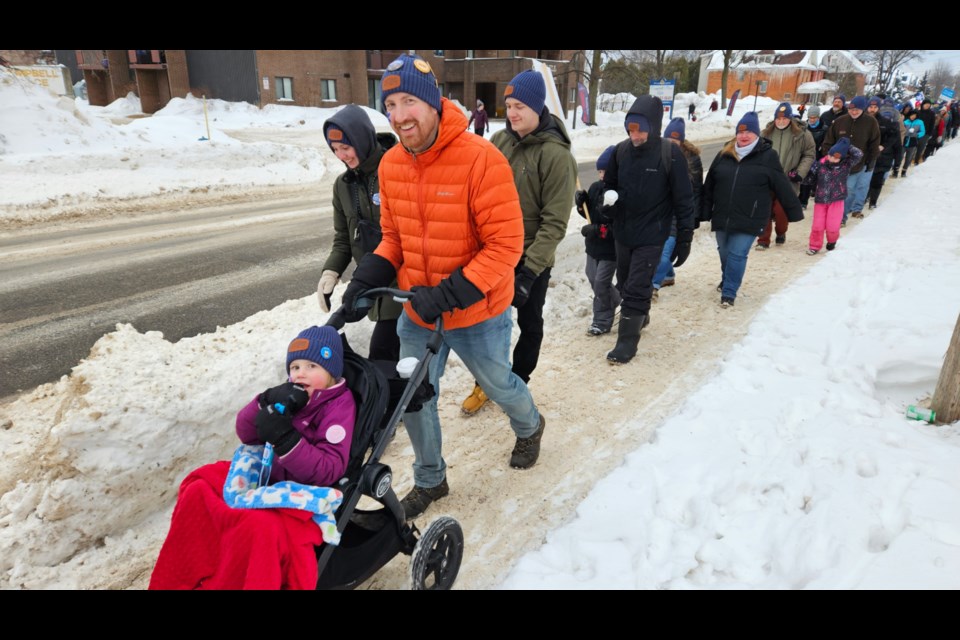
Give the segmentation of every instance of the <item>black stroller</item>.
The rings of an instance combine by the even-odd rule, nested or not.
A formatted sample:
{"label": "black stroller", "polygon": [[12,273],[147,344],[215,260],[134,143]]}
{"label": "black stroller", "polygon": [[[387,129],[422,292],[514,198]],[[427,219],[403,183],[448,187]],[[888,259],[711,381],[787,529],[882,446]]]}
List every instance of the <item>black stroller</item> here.
{"label": "black stroller", "polygon": [[[339,546],[325,545],[318,549],[318,589],[353,589],[373,575],[400,552],[411,556],[412,589],[451,589],[462,561],[464,536],[459,523],[451,517],[437,518],[422,535],[414,524],[406,522],[403,509],[392,487],[392,471],[379,460],[393,437],[404,412],[431,398],[434,391],[427,381],[429,364],[442,344],[442,319],[438,320],[424,354],[408,380],[400,379],[394,370],[388,374],[384,367],[353,352],[344,336],[344,377],[355,398],[358,412],[347,470],[337,486],[345,495],[335,517],[342,536]],[[379,288],[367,291],[361,301],[389,295],[400,301],[408,300],[413,293],[395,289]],[[358,510],[357,505],[363,495],[381,503],[382,508],[371,511]],[[327,324],[340,330],[344,324],[342,310],[333,313]]]}

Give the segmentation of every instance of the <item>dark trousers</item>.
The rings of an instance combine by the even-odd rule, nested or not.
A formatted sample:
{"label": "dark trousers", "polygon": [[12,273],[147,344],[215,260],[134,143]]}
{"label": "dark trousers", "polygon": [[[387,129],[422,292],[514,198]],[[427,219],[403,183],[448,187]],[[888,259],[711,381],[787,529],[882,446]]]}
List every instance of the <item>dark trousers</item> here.
{"label": "dark trousers", "polygon": [[513,358],[512,371],[525,382],[529,382],[530,377],[538,363],[543,336],[543,309],[551,272],[551,268],[547,267],[535,280],[531,288],[529,297],[526,303],[517,309],[517,321],[520,332],[519,338],[513,352]]}
{"label": "dark trousers", "polygon": [[778,200],[774,199],[772,209],[772,218],[767,224],[763,233],[757,240],[757,244],[769,247],[771,240],[771,234],[775,227],[776,236],[783,236],[787,233],[789,222],[785,212],[782,206]]}
{"label": "dark trousers", "polygon": [[801,184],[800,188],[799,197],[802,207],[806,208],[808,204],[810,196],[813,190],[812,186],[808,184]]}
{"label": "dark trousers", "polygon": [[399,361],[400,345],[400,341],[397,332],[397,319],[390,320],[381,320],[376,322],[370,338],[369,351],[369,359],[374,360],[381,360],[395,362]]}
{"label": "dark trousers", "polygon": [[918,140],[918,144],[915,158],[914,163],[915,165],[919,165],[921,160],[925,158],[925,152],[931,137],[929,134]]}
{"label": "dark trousers", "polygon": [[643,246],[631,248],[616,241],[617,263],[617,287],[621,295],[621,314],[628,316],[635,314],[649,314],[653,289],[653,279],[663,251],[663,245]]}

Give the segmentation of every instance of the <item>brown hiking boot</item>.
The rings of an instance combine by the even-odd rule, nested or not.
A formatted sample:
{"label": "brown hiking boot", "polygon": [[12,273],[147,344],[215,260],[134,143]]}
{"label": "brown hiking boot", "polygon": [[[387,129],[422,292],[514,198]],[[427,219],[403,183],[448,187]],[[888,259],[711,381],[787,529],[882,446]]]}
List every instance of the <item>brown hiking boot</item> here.
{"label": "brown hiking boot", "polygon": [[510,466],[516,469],[527,469],[533,466],[536,462],[539,456],[541,439],[545,428],[545,418],[541,413],[539,428],[534,434],[527,438],[517,438],[516,443],[511,455]]}
{"label": "brown hiking boot", "polygon": [[476,384],[471,394],[466,398],[462,404],[462,412],[467,415],[473,415],[479,411],[488,401],[488,397],[479,385],[480,384]]}
{"label": "brown hiking boot", "polygon": [[410,520],[421,514],[435,501],[449,494],[449,487],[445,477],[442,482],[437,486],[432,488],[426,488],[415,486],[401,501],[401,506],[403,507],[406,519]]}

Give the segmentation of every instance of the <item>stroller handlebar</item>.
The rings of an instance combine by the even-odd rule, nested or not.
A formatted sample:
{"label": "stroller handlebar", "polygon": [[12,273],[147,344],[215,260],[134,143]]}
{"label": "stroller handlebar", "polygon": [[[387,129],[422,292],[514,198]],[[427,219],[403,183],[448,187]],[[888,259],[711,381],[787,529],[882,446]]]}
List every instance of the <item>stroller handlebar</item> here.
{"label": "stroller handlebar", "polygon": [[[359,309],[369,308],[373,306],[373,299],[382,297],[391,297],[396,301],[402,303],[407,301],[413,298],[415,292],[395,288],[385,287],[377,287],[365,291],[356,298],[356,308]],[[330,315],[326,324],[338,330],[342,329],[346,325],[345,310],[343,304]],[[436,331],[442,331],[442,316],[437,318],[435,325]]]}

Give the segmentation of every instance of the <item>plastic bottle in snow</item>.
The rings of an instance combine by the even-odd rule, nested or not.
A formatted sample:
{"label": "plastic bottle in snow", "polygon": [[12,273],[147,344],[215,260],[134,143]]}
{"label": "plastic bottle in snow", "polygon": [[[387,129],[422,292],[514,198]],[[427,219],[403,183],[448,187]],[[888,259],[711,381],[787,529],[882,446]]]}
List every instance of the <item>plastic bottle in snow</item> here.
{"label": "plastic bottle in snow", "polygon": [[928,423],[932,423],[935,421],[936,413],[931,409],[909,405],[906,411],[906,417],[914,420],[923,421]]}

